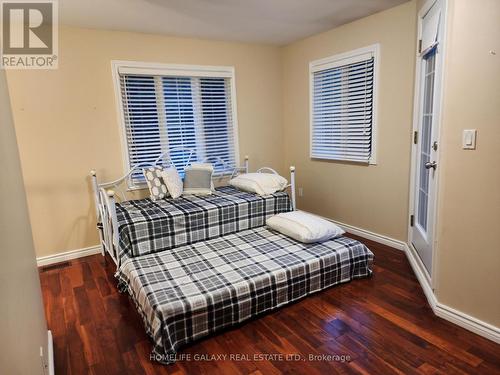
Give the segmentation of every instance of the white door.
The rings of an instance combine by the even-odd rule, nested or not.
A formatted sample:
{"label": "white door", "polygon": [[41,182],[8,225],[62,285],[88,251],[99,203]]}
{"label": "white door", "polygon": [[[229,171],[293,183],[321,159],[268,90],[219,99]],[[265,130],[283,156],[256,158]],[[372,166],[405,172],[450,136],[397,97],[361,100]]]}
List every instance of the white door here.
{"label": "white door", "polygon": [[416,126],[414,137],[413,155],[415,162],[413,215],[411,219],[411,241],[428,272],[431,276],[432,265],[434,216],[435,211],[436,179],[439,167],[437,159],[439,118],[441,87],[441,74],[443,55],[441,41],[443,33],[442,10],[442,0],[437,0],[423,16],[419,19],[420,25],[419,55],[417,65],[419,72],[419,79],[416,105],[418,109]]}

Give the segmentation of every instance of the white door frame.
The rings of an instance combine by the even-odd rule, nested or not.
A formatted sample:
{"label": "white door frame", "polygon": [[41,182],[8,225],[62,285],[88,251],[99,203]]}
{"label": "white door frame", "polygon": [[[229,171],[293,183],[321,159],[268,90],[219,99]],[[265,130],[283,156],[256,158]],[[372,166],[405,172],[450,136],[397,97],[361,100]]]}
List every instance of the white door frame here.
{"label": "white door frame", "polygon": [[[444,93],[444,83],[446,56],[445,47],[447,36],[447,20],[448,0],[438,0],[442,2],[442,19],[441,17],[443,35],[439,46],[442,56],[442,64],[441,71],[437,72],[436,79],[440,81],[440,91],[438,99],[439,106],[436,116],[437,121],[436,126],[436,140],[438,143],[438,149],[436,153],[436,159],[438,166],[435,176],[435,183],[436,191],[434,204],[429,213],[433,218],[433,240],[432,269],[430,275],[419,256],[415,256],[419,267],[434,291],[437,287],[437,250],[437,223],[438,221],[437,212],[439,192],[439,179],[441,166],[440,161],[442,146],[440,141],[441,137],[442,109]],[[414,132],[418,130],[419,126],[420,110],[420,92],[422,60],[416,47],[415,81],[414,94],[412,138],[411,167],[409,193],[409,213],[408,218],[415,213],[415,175],[417,167],[417,157],[418,145],[414,144],[413,139]],[[417,20],[417,47],[422,35],[422,19],[434,4],[437,0],[427,0],[418,13]],[[412,244],[413,228],[408,219],[408,247],[417,254],[416,250]]]}

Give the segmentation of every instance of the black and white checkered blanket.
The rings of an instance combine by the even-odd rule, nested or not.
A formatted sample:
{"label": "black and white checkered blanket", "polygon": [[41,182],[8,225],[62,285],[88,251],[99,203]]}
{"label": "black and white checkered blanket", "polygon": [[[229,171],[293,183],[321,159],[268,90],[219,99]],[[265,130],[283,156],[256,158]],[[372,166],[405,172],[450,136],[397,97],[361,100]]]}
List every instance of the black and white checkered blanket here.
{"label": "black and white checkered blanket", "polygon": [[204,196],[186,196],[176,199],[165,199],[154,202],[150,199],[132,200],[117,204],[117,217],[119,232],[119,259],[134,257],[159,252],[176,247],[240,231],[265,225],[266,218],[279,213],[291,211],[291,200],[286,192],[280,192],[267,196],[262,196],[241,191],[233,187],[225,186],[216,189],[214,195]]}
{"label": "black and white checkered blanket", "polygon": [[121,290],[127,290],[132,297],[144,321],[148,333],[154,340],[153,354],[156,360],[166,363],[174,362],[178,347],[204,336],[333,285],[370,275],[373,255],[365,245],[353,239],[342,237],[322,243],[304,244],[264,227],[260,227],[162,252],[126,260],[117,273]]}

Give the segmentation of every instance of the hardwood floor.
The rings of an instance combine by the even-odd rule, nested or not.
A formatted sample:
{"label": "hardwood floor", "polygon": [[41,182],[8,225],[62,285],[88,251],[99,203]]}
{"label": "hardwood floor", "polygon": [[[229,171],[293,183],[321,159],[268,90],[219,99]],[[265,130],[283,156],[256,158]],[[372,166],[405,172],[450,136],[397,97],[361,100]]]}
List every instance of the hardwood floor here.
{"label": "hardwood floor", "polygon": [[[182,350],[179,354],[191,358],[166,366],[151,362],[149,356],[152,345],[144,330],[142,322],[131,300],[117,291],[112,261],[96,255],[39,270],[41,280],[48,326],[53,333],[56,374],[244,374],[306,373],[311,374],[414,374],[500,374],[500,346],[490,341],[434,316],[403,252],[366,240],[362,240],[375,254],[374,276],[369,279],[358,280],[323,291],[228,331],[202,340]],[[321,355],[337,355],[339,358],[325,358]],[[213,360],[218,354],[224,360]]]}

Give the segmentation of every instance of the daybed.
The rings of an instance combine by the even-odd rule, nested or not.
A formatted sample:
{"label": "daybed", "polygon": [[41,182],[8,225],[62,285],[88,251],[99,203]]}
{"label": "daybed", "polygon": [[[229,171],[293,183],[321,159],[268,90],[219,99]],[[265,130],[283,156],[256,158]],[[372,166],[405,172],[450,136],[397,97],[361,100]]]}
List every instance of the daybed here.
{"label": "daybed", "polygon": [[[180,346],[331,286],[371,275],[373,255],[367,247],[358,241],[342,236],[319,243],[303,243],[265,227],[268,217],[295,209],[295,168],[291,166],[291,200],[285,190],[264,196],[238,190],[230,186],[218,187],[211,196],[186,196],[176,199],[163,199],[154,201],[150,199],[126,200],[123,193],[121,203],[116,202],[115,189],[143,166],[136,166],[120,179],[109,183],[98,183],[95,171],[91,172],[103,255],[107,252],[116,263],[120,290],[129,293],[143,319],[147,332],[154,341],[153,358],[163,363],[172,363]],[[248,157],[244,167],[235,168],[234,175],[240,171],[248,172]],[[260,172],[277,173],[269,168],[262,168]],[[154,164],[162,162],[163,154]]]}

